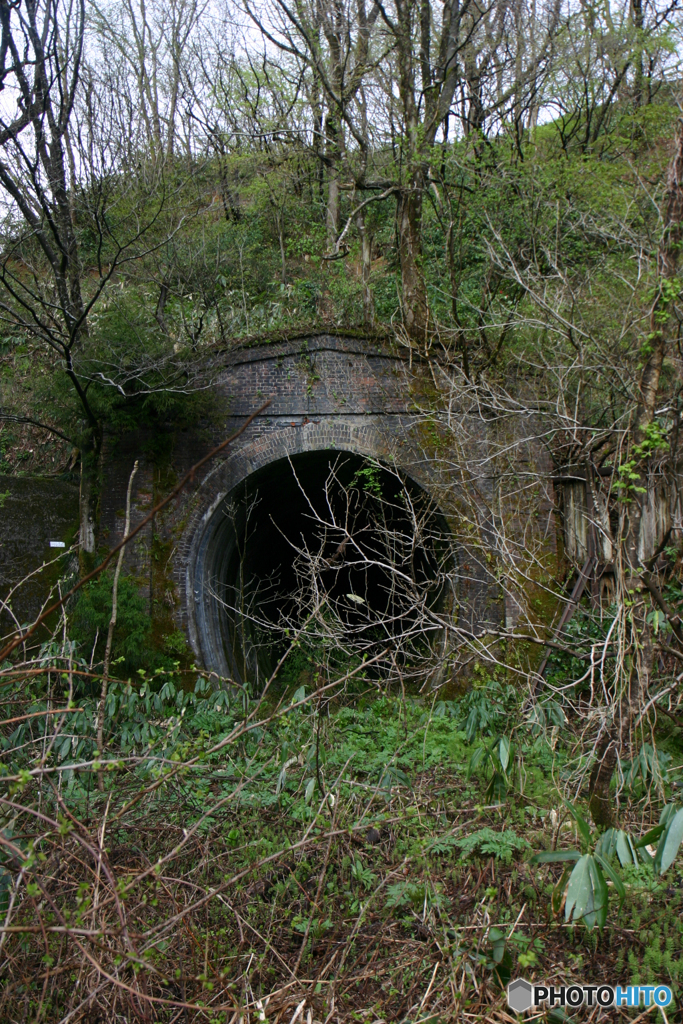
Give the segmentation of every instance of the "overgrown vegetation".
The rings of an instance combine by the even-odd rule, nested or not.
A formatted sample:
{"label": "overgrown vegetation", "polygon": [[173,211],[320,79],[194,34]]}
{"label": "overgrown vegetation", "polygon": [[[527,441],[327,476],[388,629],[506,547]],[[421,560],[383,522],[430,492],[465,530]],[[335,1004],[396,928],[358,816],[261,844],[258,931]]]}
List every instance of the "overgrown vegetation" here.
{"label": "overgrown vegetation", "polygon": [[[663,1024],[680,1018],[683,995],[683,689],[683,507],[681,501],[683,159],[679,0],[630,4],[354,2],[235,3],[16,0],[0,17],[0,189],[4,195],[0,247],[0,473],[57,472],[80,482],[79,570],[94,577],[36,631],[17,620],[0,648],[0,1018],[7,1021],[327,1024],[509,1020],[503,987],[515,974],[552,983],[668,983],[676,1000]],[[96,573],[110,541],[98,524],[105,445],[137,445],[151,470],[151,501],[173,490],[172,456],[179,431],[190,426],[199,449],[228,414],[214,393],[225,351],[323,330],[367,336],[405,356],[405,396],[417,429],[402,440],[429,466],[434,491],[417,498],[396,464],[339,461],[305,513],[310,531],[287,552],[289,592],[264,569],[249,593],[240,570],[215,597],[235,624],[235,679],[193,667],[167,573],[172,541],[154,521],[149,552],[129,557],[137,575]],[[479,578],[471,553],[494,581],[501,608],[483,624],[467,616]],[[319,380],[303,340],[300,359],[309,398]]]}
{"label": "overgrown vegetation", "polygon": [[[88,665],[74,648],[55,643],[28,665],[4,670],[2,904],[5,913],[3,1019],[134,1018],[144,1013],[169,1021],[182,1009],[193,1019],[289,1020],[299,1004],[317,1020],[441,1020],[497,1014],[504,1005],[503,987],[513,975],[599,981],[665,982],[680,996],[683,979],[680,857],[660,875],[643,862],[629,840],[601,838],[601,869],[617,881],[619,900],[608,900],[606,885],[587,907],[568,895],[565,926],[562,863],[572,852],[529,855],[540,850],[567,849],[590,835],[580,813],[562,800],[583,755],[570,708],[500,686],[484,676],[466,697],[379,695],[361,671],[319,693],[277,685],[267,700],[211,687],[200,675],[192,692],[171,671],[110,684],[106,705],[105,790],[97,790],[96,698],[87,693]],[[682,746],[677,733],[668,738],[677,756],[655,792],[632,795],[623,819],[636,839],[663,803],[675,801],[683,782]],[[483,697],[498,687],[514,771],[492,801],[488,774],[466,769],[493,735],[501,752],[503,714],[485,715]]]}

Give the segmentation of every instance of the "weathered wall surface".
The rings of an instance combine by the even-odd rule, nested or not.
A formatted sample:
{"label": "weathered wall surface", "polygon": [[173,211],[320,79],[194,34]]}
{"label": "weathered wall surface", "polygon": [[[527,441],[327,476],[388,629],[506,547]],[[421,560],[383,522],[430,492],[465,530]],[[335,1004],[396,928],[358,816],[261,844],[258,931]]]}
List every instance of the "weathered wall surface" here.
{"label": "weathered wall surface", "polygon": [[[27,623],[36,617],[51,585],[64,570],[64,557],[60,555],[61,549],[50,548],[50,540],[65,543],[65,551],[75,538],[78,520],[78,487],[59,479],[0,476],[0,601],[4,601],[13,588],[17,588],[11,598],[10,608],[0,608],[0,635],[5,635],[19,624]],[[27,582],[20,587],[16,585],[28,577]]]}
{"label": "weathered wall surface", "polygon": [[[445,497],[451,507],[442,509],[457,534],[454,516],[463,479],[463,462],[471,452],[469,481],[485,503],[492,493],[494,475],[475,470],[485,452],[487,440],[479,416],[461,413],[455,427],[461,439],[461,450],[454,457],[434,456],[432,438],[424,435],[408,354],[383,348],[364,341],[324,335],[226,352],[216,367],[216,389],[225,411],[222,421],[201,432],[179,432],[174,439],[170,465],[163,471],[141,456],[132,520],[134,526],[156,500],[198,459],[237,428],[266,399],[272,400],[268,409],[226,452],[207,468],[161,521],[143,530],[128,563],[141,585],[148,588],[151,612],[166,614],[189,636],[197,658],[208,667],[223,668],[212,652],[218,628],[216,604],[208,597],[211,574],[215,570],[225,498],[252,473],[288,456],[323,450],[355,453],[396,465],[442,504]],[[461,614],[475,630],[499,619],[501,593],[491,574],[490,560],[482,556],[485,527],[483,515],[478,537],[472,529],[471,493],[468,497],[468,527],[456,541],[464,567]],[[126,449],[111,446],[107,451],[102,506],[102,532],[110,545],[122,535],[126,485],[133,460],[142,453],[131,438]]]}
{"label": "weathered wall surface", "polygon": [[[149,600],[149,614],[162,636],[180,628],[190,640],[198,663],[224,674],[227,666],[221,654],[221,612],[212,596],[212,583],[225,563],[227,501],[254,473],[267,471],[289,457],[315,452],[352,453],[393,465],[433,497],[448,523],[459,572],[457,622],[475,633],[505,621],[513,627],[522,608],[531,548],[540,553],[540,564],[554,548],[553,497],[540,481],[551,478],[529,425],[515,425],[454,401],[434,415],[440,401],[433,364],[414,362],[409,352],[361,339],[321,334],[293,340],[235,348],[213,358],[214,390],[219,414],[210,422],[188,431],[169,423],[164,437],[134,434],[105,442],[100,527],[101,546],[112,547],[123,534],[127,483],[133,463],[138,460],[131,519],[134,527],[199,459],[245,423],[250,414],[268,398],[270,407],[220,456],[207,465],[176,502],[137,536],[126,553],[127,568]],[[7,478],[7,496],[0,508],[0,597],[20,578],[50,557],[49,539],[74,540],[77,526],[77,487],[60,481]],[[21,622],[33,617],[45,593],[47,577],[43,574],[15,601],[14,610]],[[523,570],[518,580],[499,571],[501,563],[512,564],[516,558]]]}

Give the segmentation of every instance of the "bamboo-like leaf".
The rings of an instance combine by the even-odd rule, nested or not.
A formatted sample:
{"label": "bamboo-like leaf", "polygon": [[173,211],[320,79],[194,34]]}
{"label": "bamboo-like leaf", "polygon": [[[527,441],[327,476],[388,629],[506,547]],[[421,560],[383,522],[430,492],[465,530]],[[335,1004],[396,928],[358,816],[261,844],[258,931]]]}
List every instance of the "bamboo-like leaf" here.
{"label": "bamboo-like leaf", "polygon": [[565,800],[563,801],[565,805],[576,822],[583,838],[587,845],[591,845],[592,836],[590,827],[583,817],[572,804]]}
{"label": "bamboo-like leaf", "polygon": [[509,738],[501,735],[499,745],[499,756],[501,765],[504,772],[506,772],[510,761],[510,742]]}
{"label": "bamboo-like leaf", "polygon": [[468,766],[467,775],[468,778],[478,766],[487,752],[485,746],[480,746],[473,752]]}
{"label": "bamboo-like leaf", "polygon": [[562,908],[562,902],[571,872],[568,863],[563,870],[561,877],[553,889],[551,896],[551,908],[554,914],[558,915]]}
{"label": "bamboo-like leaf", "polygon": [[571,861],[578,861],[581,857],[580,851],[570,850],[568,851],[548,851],[541,852],[531,857],[529,862],[533,864],[549,863],[553,863]]}
{"label": "bamboo-like leaf", "polygon": [[683,838],[683,808],[674,815],[660,841],[655,858],[655,869],[662,875],[669,868],[675,859]]}
{"label": "bamboo-like leaf", "polygon": [[590,855],[584,854],[577,862],[569,879],[565,909],[565,921],[578,920],[594,910],[593,889],[589,865]]}
{"label": "bamboo-like leaf", "polygon": [[660,817],[659,825],[666,827],[673,819],[677,815],[678,807],[674,802],[665,806]]}
{"label": "bamboo-like leaf", "polygon": [[639,850],[659,839],[665,829],[664,824],[659,824],[633,843],[635,849]]}
{"label": "bamboo-like leaf", "polygon": [[601,835],[595,847],[594,853],[599,854],[608,860],[612,858],[617,851],[617,830],[613,828],[609,828]]}
{"label": "bamboo-like leaf", "polygon": [[606,923],[608,910],[609,890],[600,864],[593,856],[589,856],[588,866],[593,892],[593,911],[584,915],[584,921],[589,930],[596,924],[602,929]]}
{"label": "bamboo-like leaf", "polygon": [[595,858],[601,869],[613,883],[616,890],[619,896],[619,908],[623,905],[624,900],[626,896],[626,890],[623,882],[621,878],[608,861],[596,853]]}
{"label": "bamboo-like leaf", "polygon": [[577,921],[582,920],[587,928],[591,929],[597,924],[601,929],[607,920],[609,892],[601,866],[594,856],[585,853],[576,864],[569,879],[565,909],[565,919]]}
{"label": "bamboo-like leaf", "polygon": [[611,861],[616,855],[622,867],[628,864],[636,864],[638,860],[637,855],[630,838],[624,831],[611,828],[603,833],[595,847],[594,854],[603,858],[607,861]]}
{"label": "bamboo-like leaf", "polygon": [[620,863],[623,867],[628,864],[638,864],[638,858],[631,839],[622,829],[617,832],[616,845],[616,852]]}

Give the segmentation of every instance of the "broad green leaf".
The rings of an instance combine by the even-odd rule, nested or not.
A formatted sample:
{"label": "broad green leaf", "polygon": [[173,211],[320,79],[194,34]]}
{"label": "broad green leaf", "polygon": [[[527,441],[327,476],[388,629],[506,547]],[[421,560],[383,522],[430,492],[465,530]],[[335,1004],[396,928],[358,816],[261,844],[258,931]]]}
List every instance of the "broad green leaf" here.
{"label": "broad green leaf", "polygon": [[661,875],[669,868],[675,859],[682,841],[683,841],[683,809],[680,809],[673,818],[667,828],[660,841],[655,858],[655,867]]}
{"label": "broad green leaf", "polygon": [[577,861],[582,858],[580,852],[575,850],[567,851],[549,851],[539,853],[530,858],[530,863],[534,863],[538,864],[545,863],[553,863],[571,861]]}
{"label": "broad green leaf", "polygon": [[588,864],[593,892],[594,911],[584,916],[584,921],[589,930],[596,924],[602,929],[606,923],[608,910],[609,890],[601,866],[595,858],[591,856]]}
{"label": "broad green leaf", "polygon": [[596,853],[595,858],[601,869],[613,883],[620,899],[619,907],[621,907],[626,896],[626,891],[622,880],[610,863]]}
{"label": "broad green leaf", "polygon": [[479,746],[473,753],[470,760],[467,773],[468,778],[474,770],[475,770],[482,760],[487,752],[485,747]]}
{"label": "broad green leaf", "polygon": [[617,843],[617,830],[613,828],[609,828],[601,835],[595,847],[594,853],[600,855],[609,860],[615,855]]}
{"label": "broad green leaf", "polygon": [[619,830],[616,834],[616,851],[619,861],[622,866],[629,864],[637,864],[638,858],[631,839],[623,830]]}
{"label": "broad green leaf", "polygon": [[666,827],[673,819],[676,815],[678,809],[676,804],[672,803],[665,806],[660,817],[659,825]]}
{"label": "broad green leaf", "polygon": [[590,828],[587,822],[571,803],[565,800],[564,801],[565,805],[576,822],[579,828],[579,830],[585,842],[590,846],[592,837]]}
{"label": "broad green leaf", "polygon": [[576,863],[569,880],[565,910],[565,919],[577,921],[582,919],[589,930],[597,924],[601,929],[606,922],[609,896],[607,885],[600,865],[592,855],[586,854]]}
{"label": "broad green leaf", "polygon": [[659,824],[649,831],[638,840],[634,841],[633,846],[634,844],[635,849],[639,850],[659,839],[665,829],[665,825]]}
{"label": "broad green leaf", "polygon": [[553,889],[551,896],[551,906],[552,910],[555,915],[559,914],[562,906],[562,900],[571,871],[569,865],[566,865],[558,882]]}
{"label": "broad green leaf", "polygon": [[637,848],[637,853],[642,863],[650,867],[652,867],[654,863],[654,857],[644,848]]}
{"label": "broad green leaf", "polygon": [[491,928],[489,932],[489,940],[492,945],[492,955],[494,963],[499,964],[503,961],[506,947],[506,938],[503,932],[495,928]]}
{"label": "broad green leaf", "polygon": [[502,736],[501,735],[499,745],[499,756],[501,765],[504,772],[506,772],[510,761],[510,741],[508,737]]}
{"label": "broad green leaf", "polygon": [[594,854],[610,862],[616,854],[621,866],[637,863],[637,855],[627,834],[622,830],[610,828],[603,833],[595,847]]}
{"label": "broad green leaf", "polygon": [[580,857],[575,866],[569,879],[565,909],[565,921],[578,920],[594,910],[593,888],[589,865],[589,861],[593,859],[587,854]]}
{"label": "broad green leaf", "polygon": [[504,802],[507,794],[507,781],[505,776],[500,772],[495,771],[486,790],[486,796],[489,801],[494,802]]}

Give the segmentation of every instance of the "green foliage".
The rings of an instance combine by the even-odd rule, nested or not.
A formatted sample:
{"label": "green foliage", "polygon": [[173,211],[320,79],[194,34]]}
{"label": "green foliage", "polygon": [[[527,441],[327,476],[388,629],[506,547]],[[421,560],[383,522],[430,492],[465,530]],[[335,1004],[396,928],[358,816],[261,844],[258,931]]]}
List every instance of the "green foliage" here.
{"label": "green foliage", "polygon": [[[612,884],[622,905],[626,897],[626,889],[614,861],[624,867],[638,864],[639,860],[650,864],[655,875],[662,875],[671,867],[683,842],[683,810],[670,803],[663,809],[659,825],[636,841],[621,830],[609,829],[598,837],[594,836],[588,824],[576,808],[565,802],[566,807],[576,822],[584,849],[593,853],[570,850],[538,853],[532,859],[533,864],[575,862],[573,870],[565,869],[552,894],[551,907],[557,913],[564,897],[566,921],[582,922],[590,930],[597,925],[601,930],[607,922],[609,898],[608,879]],[[653,858],[644,848],[658,838],[659,842]]]}
{"label": "green foliage", "polygon": [[[351,935],[359,953],[383,934],[434,935],[473,995],[484,980],[495,991],[517,972],[545,971],[560,951],[569,975],[583,977],[593,950],[589,931],[559,928],[539,911],[545,887],[537,863],[557,861],[568,868],[552,894],[555,913],[569,904],[570,921],[601,925],[606,914],[604,894],[626,886],[629,910],[642,942],[624,953],[623,970],[648,980],[654,970],[679,985],[680,907],[666,892],[642,843],[662,846],[658,872],[676,869],[670,861],[681,827],[680,811],[669,808],[656,830],[636,841],[619,830],[596,836],[578,812],[574,816],[582,849],[545,853],[535,864],[522,861],[533,833],[545,834],[548,807],[557,801],[540,739],[558,709],[547,708],[528,724],[519,699],[515,715],[519,749],[525,748],[527,771],[544,773],[530,800],[513,794],[502,809],[488,811],[477,804],[465,768],[479,740],[468,741],[464,730],[472,705],[471,696],[449,701],[344,695],[321,721],[307,685],[265,708],[240,690],[216,690],[201,675],[191,686],[179,672],[162,671],[129,684],[112,681],[105,708],[104,794],[97,793],[94,770],[97,692],[81,694],[75,711],[64,717],[44,764],[60,781],[60,795],[70,813],[82,822],[110,806],[107,849],[118,876],[121,903],[129,910],[133,887],[140,885],[145,901],[135,912],[157,927],[178,911],[173,901],[163,905],[170,870],[165,859],[163,886],[152,871],[141,884],[124,862],[138,855],[152,865],[195,837],[176,873],[199,888],[203,916],[192,920],[202,943],[195,968],[189,972],[170,932],[167,954],[160,944],[153,963],[160,969],[181,964],[188,984],[203,973],[205,949],[232,972],[236,949],[251,955],[249,927],[278,945],[280,956],[301,956],[305,970],[318,947],[341,948]],[[13,780],[6,787],[28,801],[35,798],[35,750],[42,750],[43,718],[8,724],[2,734],[2,771]],[[70,692],[66,658],[77,673],[84,664],[60,645],[42,651],[40,665],[50,672],[50,701],[63,707]],[[20,694],[24,713],[47,710],[48,678],[32,676],[5,689],[9,710]],[[66,891],[72,921],[88,926],[93,891],[79,875]],[[18,880],[17,867],[0,843],[0,913]],[[432,969],[402,960],[390,982],[397,989],[409,982],[408,969],[428,978]],[[243,921],[244,950],[233,915],[225,916],[225,879],[240,876],[228,899]],[[65,816],[55,842],[67,844],[74,824]],[[51,813],[56,795],[48,785],[42,796],[42,813]],[[32,888],[21,907],[27,914],[40,889]],[[319,794],[315,742],[319,742],[319,772],[326,796]],[[605,943],[613,959],[624,944]],[[428,950],[428,942],[412,942],[411,947]],[[311,903],[321,886],[318,908]],[[496,870],[486,877],[491,858]],[[307,835],[312,845],[297,845]]]}
{"label": "green foliage", "polygon": [[511,781],[514,764],[514,749],[509,736],[504,735],[494,737],[488,745],[483,743],[475,749],[470,759],[468,767],[468,777],[475,773],[480,764],[490,764],[492,768],[492,773],[487,785],[485,793],[485,798],[490,801],[504,801]]}
{"label": "green foliage", "polygon": [[463,858],[476,854],[482,856],[492,856],[501,860],[505,863],[510,863],[515,855],[531,848],[528,841],[521,837],[512,829],[505,829],[499,832],[486,827],[455,841],[455,845],[461,849]]}
{"label": "green foliage", "polygon": [[[587,651],[605,641],[612,625],[617,610],[613,605],[602,609],[599,616],[589,609],[578,608],[572,618],[563,629],[563,635],[567,646],[580,652]],[[586,678],[586,664],[584,660],[565,651],[551,650],[548,655],[546,676],[553,685],[565,687],[575,685],[567,692],[576,694],[590,688],[590,680]],[[554,724],[562,725],[561,721]]]}
{"label": "green foliage", "polygon": [[378,498],[382,498],[382,491],[380,469],[379,465],[375,464],[369,464],[356,471],[348,486],[353,487],[357,487],[369,493]]}
{"label": "green foliage", "polygon": [[639,752],[632,762],[624,761],[625,781],[627,786],[634,791],[638,785],[642,791],[647,791],[652,784],[657,787],[660,792],[664,793],[664,783],[667,767],[671,761],[671,754],[661,750],[655,749],[650,743],[643,743]]}
{"label": "green foliage", "polygon": [[487,962],[486,967],[492,971],[494,978],[503,989],[510,981],[512,972],[512,957],[508,945],[505,933],[498,928],[492,927],[487,935],[491,950],[491,962]]}
{"label": "green foliage", "polygon": [[[351,230],[344,260],[323,260],[327,245],[325,199],[317,155],[273,140],[266,148],[241,148],[217,156],[168,160],[164,197],[144,173],[115,176],[106,184],[113,235],[99,239],[90,196],[78,194],[77,231],[86,300],[92,276],[113,257],[116,233],[134,222],[149,224],[144,245],[131,256],[91,311],[76,363],[95,411],[114,431],[200,421],[211,411],[210,390],[194,390],[191,381],[199,359],[237,339],[322,328],[363,329],[359,237]],[[674,105],[659,97],[638,111],[616,103],[601,124],[600,139],[579,144],[585,111],[568,130],[563,116],[512,142],[505,128],[482,150],[471,136],[437,147],[432,173],[445,184],[437,202],[424,204],[421,227],[424,271],[433,319],[446,338],[457,329],[473,366],[499,368],[544,353],[554,314],[577,326],[585,339],[586,359],[636,372],[647,337],[638,314],[623,335],[612,329],[624,307],[648,312],[656,296],[663,317],[681,282],[662,280],[633,261],[633,251],[648,251],[658,229],[657,201],[675,118]],[[400,316],[400,261],[395,232],[395,195],[364,210],[373,243],[372,287],[377,325],[392,325]],[[80,413],[72,388],[44,357],[44,373],[28,373],[18,363],[7,392],[44,411],[76,435]],[[566,375],[567,399],[577,395],[583,420],[599,422],[608,404],[619,403],[608,372],[582,377],[579,367]],[[665,449],[666,424],[650,426],[637,458]],[[382,178],[402,175],[389,150],[381,148],[370,156]],[[535,255],[523,288],[506,258],[519,259],[531,243]],[[549,280],[542,323],[535,315],[533,278]],[[27,265],[48,273],[31,235],[21,242]],[[571,363],[572,337],[553,333],[557,361]],[[342,224],[361,196],[342,190],[340,214]],[[28,339],[21,332],[3,337],[2,352],[18,350]],[[620,471],[624,492],[634,485],[627,459]],[[245,88],[267,88],[244,67]],[[458,245],[449,248],[448,224],[455,223]],[[551,382],[537,375],[533,385],[542,393]],[[569,289],[555,288],[556,273],[564,274]],[[643,177],[657,184],[654,191],[640,187]],[[222,196],[222,201],[206,207],[205,196]],[[446,282],[458,281],[455,296]]]}
{"label": "green foliage", "polygon": [[424,914],[433,910],[437,910],[443,906],[443,898],[438,886],[428,880],[404,881],[387,887],[386,907],[390,909],[397,908],[411,908],[414,912]]}
{"label": "green foliage", "polygon": [[505,724],[509,724],[510,713],[517,705],[515,688],[508,684],[502,684],[497,680],[486,677],[466,694],[459,703],[460,714],[467,714],[464,721],[466,737],[471,743],[477,735],[488,736],[500,731]]}
{"label": "green foliage", "polygon": [[369,867],[365,867],[359,857],[355,857],[351,865],[351,874],[353,879],[367,891],[372,889],[377,878],[376,873],[372,872]]}
{"label": "green foliage", "polygon": [[[171,668],[171,659],[155,650],[152,643],[152,625],[149,613],[149,603],[141,594],[136,580],[132,577],[122,574],[118,584],[117,621],[112,644],[112,674],[130,675],[142,670],[148,671],[162,667]],[[81,589],[70,613],[72,637],[77,644],[81,657],[95,666],[102,664],[112,609],[112,591],[113,577],[111,573],[104,573]],[[177,653],[178,637],[171,642],[170,655]]]}

